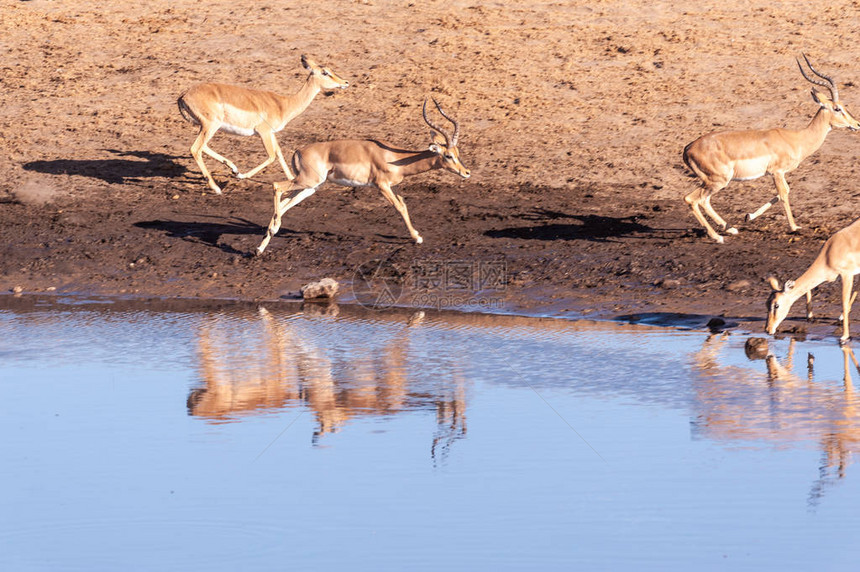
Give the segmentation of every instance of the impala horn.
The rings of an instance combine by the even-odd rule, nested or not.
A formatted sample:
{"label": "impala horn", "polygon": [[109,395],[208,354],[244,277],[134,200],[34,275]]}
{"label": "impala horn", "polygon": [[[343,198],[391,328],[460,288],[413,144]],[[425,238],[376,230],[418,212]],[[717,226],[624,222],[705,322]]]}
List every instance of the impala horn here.
{"label": "impala horn", "polygon": [[807,65],[812,72],[819,77],[827,81],[826,83],[809,77],[804,70],[800,60],[796,58],[800,70],[804,78],[811,83],[827,88],[831,92],[831,97],[834,103],[838,102],[838,93],[836,84],[831,78],[819,72],[814,68],[805,54],[802,55]]}
{"label": "impala horn", "polygon": [[430,120],[427,113],[427,104],[428,100],[425,97],[425,100],[422,111],[425,122],[433,129],[442,135],[446,141],[446,146],[451,147],[455,147],[457,139],[459,135],[459,125],[447,116],[441,108],[438,102],[433,97],[433,101],[441,115],[453,123],[455,128],[454,135],[452,136],[446,131]]}

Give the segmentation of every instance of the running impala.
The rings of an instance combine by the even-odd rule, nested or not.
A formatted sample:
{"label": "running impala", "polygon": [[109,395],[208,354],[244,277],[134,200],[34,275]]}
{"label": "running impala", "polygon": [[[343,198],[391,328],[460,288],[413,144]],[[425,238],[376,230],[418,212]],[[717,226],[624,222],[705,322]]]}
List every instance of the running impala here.
{"label": "running impala", "polygon": [[746,217],[746,221],[752,221],[778,202],[782,200],[791,232],[801,228],[795,223],[789,203],[789,189],[784,175],[795,169],[802,161],[820,148],[831,129],[846,127],[853,131],[860,129],[860,124],[839,101],[837,87],[833,80],[815,70],[805,55],[802,55],[810,70],[823,81],[808,77],[799,59],[797,63],[804,78],[811,83],[825,88],[830,92],[829,96],[812,88],[812,98],[821,107],[807,127],[798,130],[780,129],[716,132],[704,136],[685,146],[683,158],[688,167],[701,179],[703,186],[686,195],[685,199],[699,223],[703,225],[709,237],[721,244],[725,239],[713,229],[703,215],[701,209],[723,230],[729,234],[737,234],[737,230],[728,224],[711,206],[711,196],[725,187],[733,180],[752,180],[771,173],[777,190],[777,196]]}
{"label": "running impala", "polygon": [[433,131],[433,139],[428,150],[418,151],[404,150],[376,140],[342,140],[314,143],[296,151],[292,157],[292,165],[296,172],[294,180],[274,183],[274,213],[264,238],[256,251],[257,255],[262,254],[271,239],[280,229],[282,216],[288,210],[315,193],[317,188],[327,180],[346,187],[376,187],[386,200],[395,207],[402,217],[413,240],[419,245],[424,241],[411,224],[406,205],[402,197],[393,191],[392,187],[400,183],[405,177],[441,168],[468,179],[471,172],[461,163],[457,146],[460,130],[459,123],[447,115],[435,99],[434,104],[441,115],[453,124],[453,135],[428,118],[426,99],[422,111],[424,120]]}
{"label": "running impala", "polygon": [[[282,96],[275,93],[216,83],[206,83],[194,86],[179,97],[178,102],[179,110],[185,119],[201,127],[198,136],[191,148],[191,153],[215,194],[221,194],[221,189],[215,182],[203,161],[203,153],[228,166],[239,179],[252,177],[277,159],[289,178],[293,178],[275,136],[293,119],[304,111],[321,90],[345,89],[350,84],[328,68],[319,66],[303,54],[300,62],[310,74],[302,88],[294,95]],[[266,160],[246,173],[241,173],[233,162],[209,148],[208,143],[219,130],[235,135],[250,136],[257,134],[261,139],[268,155]]]}
{"label": "running impala", "polygon": [[837,232],[827,240],[813,263],[796,281],[786,281],[782,288],[775,277],[769,279],[773,291],[767,302],[768,311],[766,331],[773,336],[782,321],[786,318],[793,303],[802,296],[807,295],[807,305],[809,305],[811,290],[826,281],[831,282],[841,277],[842,287],[842,323],[843,327],[841,342],[846,342],[850,337],[849,314],[854,298],[851,293],[854,275],[860,273],[860,218],[847,227]]}

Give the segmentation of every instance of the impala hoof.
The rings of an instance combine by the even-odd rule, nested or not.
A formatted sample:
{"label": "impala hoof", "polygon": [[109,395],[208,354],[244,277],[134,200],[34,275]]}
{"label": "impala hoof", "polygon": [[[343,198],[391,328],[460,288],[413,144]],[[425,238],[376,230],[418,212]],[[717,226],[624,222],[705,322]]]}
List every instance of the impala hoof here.
{"label": "impala hoof", "polygon": [[257,257],[262,256],[264,250],[258,247],[259,248],[256,248],[254,252],[254,256]]}
{"label": "impala hoof", "polygon": [[753,218],[752,214],[748,214],[750,213],[746,214],[744,219],[746,223],[752,222]]}
{"label": "impala hoof", "polygon": [[714,241],[718,243],[719,244],[723,244],[724,242],[724,237],[718,235],[713,237],[712,237]]}
{"label": "impala hoof", "polygon": [[423,238],[419,236],[415,238],[416,245],[417,244],[422,244],[423,242]]}
{"label": "impala hoof", "polygon": [[726,228],[726,233],[732,235],[736,235],[738,234],[738,230],[736,228],[732,227],[731,227],[727,229]]}
{"label": "impala hoof", "polygon": [[849,344],[851,340],[851,338],[849,337],[847,338],[840,338],[839,343],[840,346],[845,346]]}

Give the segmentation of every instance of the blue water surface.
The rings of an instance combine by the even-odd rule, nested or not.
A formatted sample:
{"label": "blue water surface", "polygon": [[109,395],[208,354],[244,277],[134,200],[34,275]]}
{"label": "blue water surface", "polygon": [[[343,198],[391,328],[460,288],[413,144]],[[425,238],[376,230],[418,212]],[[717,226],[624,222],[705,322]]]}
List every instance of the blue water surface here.
{"label": "blue water surface", "polygon": [[154,304],[6,300],[0,307],[0,569],[5,570],[595,570],[806,570],[856,567],[860,491],[851,456],[860,443],[860,405],[851,382],[858,377],[850,348],[843,350],[834,342],[772,340],[759,356],[748,357],[744,347],[750,336],[595,322],[431,312],[364,312],[354,308],[275,304],[262,308],[240,304],[176,308]]}

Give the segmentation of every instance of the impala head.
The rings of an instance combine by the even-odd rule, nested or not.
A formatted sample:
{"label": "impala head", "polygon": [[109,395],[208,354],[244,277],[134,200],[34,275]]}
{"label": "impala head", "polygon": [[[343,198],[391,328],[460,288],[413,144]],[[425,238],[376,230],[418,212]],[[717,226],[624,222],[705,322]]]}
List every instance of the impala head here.
{"label": "impala head", "polygon": [[839,101],[837,86],[831,78],[822,74],[814,69],[805,54],[802,54],[805,61],[810,70],[817,76],[825,81],[817,80],[808,76],[798,58],[797,62],[802,74],[806,80],[816,85],[824,87],[831,93],[829,97],[822,92],[812,89],[812,96],[815,102],[819,104],[821,108],[830,112],[830,124],[832,128],[848,128],[853,131],[860,129],[860,124]]}
{"label": "impala head", "polygon": [[770,277],[768,280],[773,290],[770,295],[767,301],[768,312],[766,326],[766,333],[774,335],[779,325],[786,317],[792,305],[788,299],[787,294],[794,286],[794,281],[786,281],[781,289],[776,278]]}
{"label": "impala head", "polygon": [[328,67],[323,67],[318,65],[312,60],[305,55],[301,55],[301,60],[303,67],[310,72],[321,89],[325,90],[344,89],[349,86],[349,82],[340,77]]}
{"label": "impala head", "polygon": [[423,110],[423,116],[426,123],[431,127],[433,140],[429,148],[430,151],[440,156],[442,168],[459,175],[464,178],[470,178],[470,171],[461,163],[457,146],[459,135],[459,123],[446,114],[435,99],[432,99],[437,109],[442,116],[453,124],[454,131],[452,136],[447,131],[430,121],[427,111],[427,100],[425,99]]}

